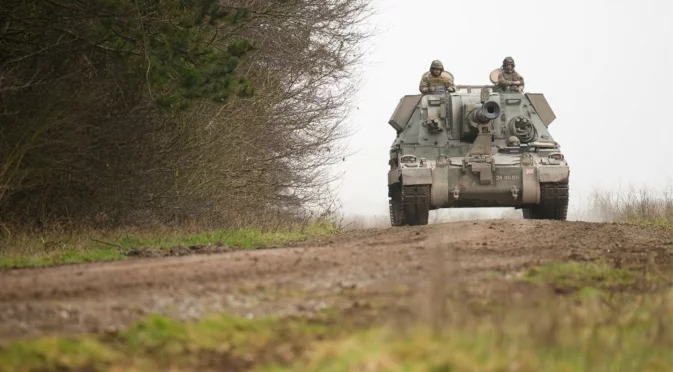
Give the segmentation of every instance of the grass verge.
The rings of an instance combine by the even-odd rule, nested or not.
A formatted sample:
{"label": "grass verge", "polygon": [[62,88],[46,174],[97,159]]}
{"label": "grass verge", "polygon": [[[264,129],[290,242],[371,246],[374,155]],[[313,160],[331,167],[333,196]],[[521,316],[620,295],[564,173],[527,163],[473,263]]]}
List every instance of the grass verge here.
{"label": "grass verge", "polygon": [[[447,314],[438,319],[415,318],[413,322],[397,322],[395,326],[382,324],[379,310],[370,312],[361,309],[347,313],[330,309],[316,313],[312,319],[295,317],[248,319],[223,315],[192,323],[181,323],[159,316],[151,317],[115,334],[72,337],[45,337],[34,340],[15,341],[0,348],[0,370],[117,370],[134,371],[192,370],[325,371],[523,371],[663,371],[673,369],[673,316],[673,291],[622,291],[621,286],[637,284],[644,273],[613,268],[604,263],[567,262],[544,265],[530,270],[517,280],[503,280],[512,286],[505,288],[504,293],[512,293],[526,286],[525,296],[478,295],[476,299],[490,302],[490,312],[474,312],[468,298],[447,297]],[[536,291],[532,289],[548,286],[578,288],[575,292]],[[594,291],[588,297],[587,289]]]}
{"label": "grass verge", "polygon": [[302,349],[312,341],[327,337],[336,337],[345,332],[346,327],[332,327],[334,312],[319,312],[313,320],[302,318],[276,318],[248,319],[223,315],[209,318],[196,323],[182,323],[160,316],[154,316],[139,322],[121,332],[114,334],[94,336],[46,337],[28,341],[14,341],[0,348],[0,371],[49,370],[107,370],[132,371],[199,370],[206,368],[223,368],[230,371],[245,370],[255,364],[273,361],[290,363]]}
{"label": "grass verge", "polygon": [[636,274],[630,270],[614,268],[604,262],[599,261],[595,262],[572,262],[566,262],[552,263],[536,267],[530,269],[523,275],[523,279],[534,284],[544,284],[568,290],[575,290],[587,287],[591,287],[601,289],[611,289],[622,288],[634,284],[636,280]]}
{"label": "grass verge", "polygon": [[[375,328],[358,332],[346,338],[318,342],[294,364],[282,366],[267,366],[262,370],[271,371],[510,371],[661,371],[673,369],[673,317],[669,316],[673,308],[673,293],[668,286],[664,291],[658,290],[662,277],[652,278],[645,273],[615,268],[604,262],[558,262],[532,268],[506,288],[505,293],[516,292],[518,283],[529,283],[542,290],[524,289],[525,296],[476,296],[481,310],[488,301],[489,312],[475,312],[468,304],[469,298],[455,298],[444,305],[448,315],[445,319],[432,319],[430,324],[417,323],[405,328]],[[635,286],[645,291],[624,291]]]}
{"label": "grass verge", "polygon": [[[292,365],[265,368],[269,371],[509,371],[658,371],[671,370],[673,360],[670,351],[673,346],[672,320],[667,316],[672,299],[669,295],[645,300],[634,305],[624,299],[614,300],[607,304],[595,299],[578,300],[569,298],[553,300],[537,311],[514,308],[503,310],[500,318],[472,318],[464,316],[461,324],[450,323],[440,329],[420,326],[405,330],[387,328],[361,332],[345,339],[319,343],[298,362]],[[623,308],[612,308],[608,305],[618,305]]]}
{"label": "grass verge", "polygon": [[52,265],[117,260],[122,260],[132,256],[157,256],[180,255],[196,253],[215,253],[238,249],[252,249],[280,245],[307,239],[333,235],[340,232],[334,225],[326,221],[321,221],[310,224],[271,231],[263,231],[259,229],[243,229],[200,232],[187,232],[176,230],[134,231],[129,230],[109,232],[91,231],[66,234],[47,234],[40,236],[28,235],[5,239],[0,250],[0,269],[48,266]]}
{"label": "grass verge", "polygon": [[97,370],[152,371],[175,370],[343,371],[597,371],[671,370],[673,360],[670,351],[673,346],[673,319],[668,315],[673,308],[673,293],[653,297],[621,296],[609,299],[594,297],[579,299],[571,297],[550,298],[540,308],[507,305],[494,317],[477,317],[467,312],[456,314],[439,328],[418,324],[407,328],[379,327],[355,329],[342,319],[321,313],[322,320],[294,318],[266,318],[253,320],[222,316],[191,324],[180,323],[158,316],[143,321],[118,334],[105,336],[51,337],[28,341],[16,341],[0,348],[0,371],[51,370]]}

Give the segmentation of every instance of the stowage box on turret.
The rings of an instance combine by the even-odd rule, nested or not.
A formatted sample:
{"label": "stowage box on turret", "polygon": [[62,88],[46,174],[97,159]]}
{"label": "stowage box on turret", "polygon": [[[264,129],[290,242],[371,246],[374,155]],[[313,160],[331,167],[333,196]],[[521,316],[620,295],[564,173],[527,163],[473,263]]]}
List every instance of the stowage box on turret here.
{"label": "stowage box on turret", "polygon": [[542,93],[498,92],[490,85],[478,86],[458,85],[454,93],[445,92],[403,96],[388,123],[398,132],[390,151],[388,182],[391,225],[427,225],[430,210],[445,208],[476,207],[511,207],[522,209],[524,218],[565,220],[567,216],[569,165],[547,128],[556,117]]}

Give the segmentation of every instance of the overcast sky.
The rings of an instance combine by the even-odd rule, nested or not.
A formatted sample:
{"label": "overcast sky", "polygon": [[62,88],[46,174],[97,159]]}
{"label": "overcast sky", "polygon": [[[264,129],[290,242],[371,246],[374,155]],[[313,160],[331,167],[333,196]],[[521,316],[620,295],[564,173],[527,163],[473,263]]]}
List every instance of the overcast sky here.
{"label": "overcast sky", "polygon": [[502,1],[375,0],[378,14],[368,22],[377,28],[378,34],[366,44],[367,54],[361,73],[364,83],[359,92],[355,109],[350,119],[358,131],[350,140],[350,150],[356,152],[337,168],[345,173],[340,188],[341,202],[347,214],[379,215],[388,213],[387,178],[389,149],[396,132],[386,123],[403,94],[417,94],[419,80],[434,59],[440,59],[455,78],[457,84],[489,84],[488,73],[499,66],[505,56],[512,56],[516,63],[516,69],[525,79],[527,92],[543,92],[557,117],[550,127],[551,134],[562,146],[562,151],[570,163],[571,211],[580,207],[583,199],[593,188],[613,188],[617,185],[660,188],[673,185],[673,96],[669,93],[673,85],[673,0],[620,1],[616,0],[554,1],[514,0]]}

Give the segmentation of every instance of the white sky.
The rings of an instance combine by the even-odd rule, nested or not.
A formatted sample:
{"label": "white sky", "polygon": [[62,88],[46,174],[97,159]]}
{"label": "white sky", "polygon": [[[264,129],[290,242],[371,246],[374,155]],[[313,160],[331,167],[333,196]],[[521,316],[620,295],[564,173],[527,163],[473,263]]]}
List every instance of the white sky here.
{"label": "white sky", "polygon": [[380,31],[366,46],[368,53],[361,73],[364,83],[359,93],[351,119],[358,131],[350,140],[350,150],[356,152],[337,168],[345,174],[340,186],[340,198],[346,214],[383,215],[388,214],[387,181],[389,149],[396,132],[386,123],[400,98],[406,94],[416,94],[420,78],[434,59],[440,59],[455,78],[457,84],[489,84],[488,73],[499,66],[505,56],[512,56],[516,63],[516,69],[525,79],[526,91],[544,93],[557,117],[550,127],[551,134],[559,142],[571,168],[571,210],[581,207],[581,201],[593,188],[642,187],[662,188],[673,184],[673,96],[669,92],[673,86],[673,0],[610,1],[604,0],[567,1],[513,0],[451,1],[429,0],[374,0],[379,13],[369,22]]}

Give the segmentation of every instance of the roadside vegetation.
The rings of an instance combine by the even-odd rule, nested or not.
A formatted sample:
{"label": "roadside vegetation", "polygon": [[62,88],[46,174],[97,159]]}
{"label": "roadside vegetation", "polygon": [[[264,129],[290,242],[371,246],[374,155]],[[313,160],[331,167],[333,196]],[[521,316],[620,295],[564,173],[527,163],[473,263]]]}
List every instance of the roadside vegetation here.
{"label": "roadside vegetation", "polygon": [[160,316],[155,316],[139,322],[123,331],[99,337],[85,336],[63,337],[46,337],[36,341],[20,341],[7,344],[0,352],[0,371],[50,370],[118,370],[159,371],[205,367],[218,367],[229,371],[244,370],[253,365],[272,361],[290,363],[304,345],[321,338],[333,337],[344,334],[346,327],[337,327],[333,315],[326,311],[312,320],[301,318],[268,318],[252,320],[224,315],[208,318],[197,323],[185,324]]}
{"label": "roadside vegetation", "polygon": [[0,269],[48,266],[52,265],[117,260],[139,257],[175,256],[204,253],[219,253],[233,250],[262,248],[333,235],[340,231],[334,224],[326,220],[302,223],[293,225],[277,224],[264,228],[248,228],[202,231],[195,228],[136,230],[131,229],[92,231],[59,232],[23,234],[4,241],[5,246],[0,251]]}
{"label": "roadside vegetation", "polygon": [[535,308],[509,307],[499,309],[499,314],[491,317],[476,317],[470,314],[458,314],[460,322],[448,320],[438,328],[422,326],[402,330],[386,328],[361,332],[345,339],[320,343],[297,364],[289,367],[269,370],[298,371],[531,371],[632,371],[637,370],[660,371],[670,370],[673,366],[670,351],[673,346],[673,323],[669,315],[673,293],[652,297],[635,296],[631,297],[549,298],[547,303]]}
{"label": "roadside vegetation", "polygon": [[333,178],[327,169],[344,156],[344,141],[351,131],[346,120],[358,85],[357,66],[363,54],[362,43],[370,35],[361,27],[372,11],[368,0],[303,1],[247,0],[147,0],[39,1],[9,0],[0,2],[0,267],[121,259],[131,247],[218,243],[245,248],[278,244],[312,235],[294,227],[315,224],[334,215],[336,200],[329,186]]}
{"label": "roadside vegetation", "polygon": [[645,188],[639,189],[632,188],[627,191],[614,192],[602,190],[595,190],[590,197],[587,210],[579,212],[583,219],[607,222],[618,222],[636,224],[657,225],[673,227],[673,185],[661,190],[657,190]]}
{"label": "roadside vegetation", "polygon": [[[43,337],[35,340],[15,341],[0,347],[0,365],[3,370],[132,370],[155,371],[171,369],[211,369],[277,371],[586,371],[670,370],[673,366],[670,350],[673,346],[673,294],[670,274],[653,277],[642,272],[616,268],[601,262],[567,262],[541,265],[515,275],[488,278],[480,285],[501,288],[479,296],[466,294],[456,287],[446,286],[445,301],[430,301],[435,308],[425,316],[394,311],[394,307],[382,303],[345,310],[330,308],[316,312],[310,317],[271,317],[251,319],[220,315],[192,323],[182,323],[160,316],[153,316],[118,332],[95,335]],[[526,291],[526,296],[510,295]]]}

